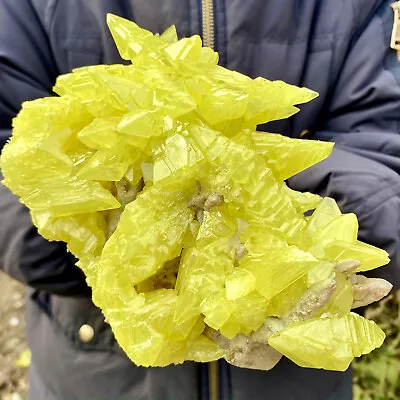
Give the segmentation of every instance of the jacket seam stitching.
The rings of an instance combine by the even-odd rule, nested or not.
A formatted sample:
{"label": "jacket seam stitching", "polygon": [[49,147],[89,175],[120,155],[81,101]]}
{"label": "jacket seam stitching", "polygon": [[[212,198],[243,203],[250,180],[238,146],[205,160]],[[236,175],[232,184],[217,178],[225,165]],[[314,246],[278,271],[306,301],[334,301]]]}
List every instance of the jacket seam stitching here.
{"label": "jacket seam stitching", "polygon": [[283,44],[292,45],[311,40],[311,42],[316,41],[326,41],[330,39],[334,41],[343,39],[348,37],[348,32],[335,33],[333,31],[332,33],[322,34],[311,38],[307,37],[296,37],[290,40],[288,40],[282,37],[282,38],[271,36],[266,37],[253,40],[249,39],[246,35],[235,35],[232,39],[239,39],[247,43],[254,44],[258,44],[266,42],[267,43],[278,43]]}
{"label": "jacket seam stitching", "polygon": [[365,212],[361,213],[358,217],[359,220],[366,217],[370,214],[372,213],[384,204],[388,202],[390,200],[397,197],[398,198],[400,199],[400,197],[398,193],[393,193],[393,194],[386,198],[386,199],[370,209],[369,209]]}
{"label": "jacket seam stitching", "polygon": [[[368,210],[357,215],[360,219],[364,214],[368,214],[386,202],[394,197],[400,197],[400,183],[394,185],[387,179],[381,176],[373,175],[374,177],[384,181],[388,184],[387,185],[379,189],[371,194],[368,194],[368,201],[364,202],[363,210]],[[382,191],[388,189],[392,193],[383,200],[379,202],[379,204],[371,208],[367,207],[369,203],[373,203],[371,200],[376,197]],[[351,207],[352,205],[360,202],[360,198],[358,198],[346,203],[346,207]],[[371,174],[367,175],[371,177]],[[399,190],[395,189],[399,187]]]}
{"label": "jacket seam stitching", "polygon": [[49,16],[49,33],[53,36],[55,36],[56,35],[53,35],[54,27],[54,19],[56,11],[60,3],[59,0],[55,0],[54,3],[52,11],[51,16]]}

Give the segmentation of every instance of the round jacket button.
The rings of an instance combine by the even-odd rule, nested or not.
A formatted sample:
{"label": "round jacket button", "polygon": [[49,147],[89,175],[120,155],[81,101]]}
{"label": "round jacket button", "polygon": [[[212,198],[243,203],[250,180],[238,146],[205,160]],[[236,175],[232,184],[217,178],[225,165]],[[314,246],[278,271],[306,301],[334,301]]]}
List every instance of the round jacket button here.
{"label": "round jacket button", "polygon": [[87,343],[93,340],[95,333],[93,327],[87,324],[84,324],[79,328],[79,332],[78,332],[80,340],[85,343]]}

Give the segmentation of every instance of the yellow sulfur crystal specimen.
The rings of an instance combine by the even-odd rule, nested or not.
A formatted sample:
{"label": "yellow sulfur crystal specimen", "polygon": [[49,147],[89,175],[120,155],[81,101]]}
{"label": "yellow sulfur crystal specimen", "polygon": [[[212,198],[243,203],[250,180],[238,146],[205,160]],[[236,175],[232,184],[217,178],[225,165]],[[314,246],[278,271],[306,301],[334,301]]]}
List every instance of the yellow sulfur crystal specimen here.
{"label": "yellow sulfur crystal specimen", "polygon": [[[379,267],[389,262],[387,253],[357,240],[358,224],[354,214],[342,215],[334,200],[288,189],[284,180],[328,157],[332,149],[331,143],[290,139],[279,135],[256,132],[257,124],[289,117],[299,110],[294,106],[311,100],[318,95],[310,90],[260,78],[253,79],[218,66],[218,53],[203,47],[199,36],[178,40],[174,26],[159,37],[120,17],[108,14],[107,22],[122,58],[132,62],[128,65],[101,65],[80,68],[58,78],[54,91],[60,96],[26,102],[14,123],[13,136],[2,152],[1,160],[4,182],[29,208],[40,233],[48,239],[66,241],[70,251],[76,255],[93,291],[93,300],[103,311],[119,343],[134,363],[146,366],[162,366],[187,360],[206,362],[224,357],[235,364],[229,353],[243,334],[264,347],[271,346],[303,367],[345,370],[353,357],[369,352],[382,344],[384,334],[374,323],[349,312],[353,302],[352,273]],[[358,260],[356,272],[347,265],[348,260]],[[313,210],[311,217],[305,217],[304,212]],[[271,368],[254,362],[257,368]]]}

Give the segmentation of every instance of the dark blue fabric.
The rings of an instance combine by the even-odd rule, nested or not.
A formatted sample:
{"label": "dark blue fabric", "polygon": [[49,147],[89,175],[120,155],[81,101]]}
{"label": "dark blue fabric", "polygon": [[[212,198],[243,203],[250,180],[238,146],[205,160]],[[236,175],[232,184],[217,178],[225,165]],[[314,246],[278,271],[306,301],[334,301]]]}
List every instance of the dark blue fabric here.
{"label": "dark blue fabric", "polygon": [[[337,142],[331,158],[289,180],[290,187],[331,196],[337,199],[343,210],[355,212],[360,219],[360,239],[388,250],[392,259],[391,264],[372,273],[387,278],[398,287],[400,282],[400,138],[399,134],[400,98],[400,65],[388,44],[393,16],[389,0],[214,0],[216,45],[223,65],[254,77],[263,76],[269,79],[281,79],[293,84],[310,87],[320,93],[319,98],[301,107],[302,111],[288,120],[274,122],[259,128],[296,138],[305,129],[311,130],[314,138]],[[28,337],[37,374],[54,399],[99,399],[107,392],[113,398],[196,399],[196,381],[205,390],[196,369],[188,364],[181,368],[143,369],[130,364],[121,352],[110,352],[115,347],[110,330],[99,312],[87,298],[79,299],[71,296],[89,294],[83,277],[62,245],[45,241],[36,234],[27,211],[5,187],[0,186],[0,269],[36,288],[36,293],[29,302]],[[105,24],[105,13],[110,12],[132,19],[152,32],[161,32],[172,24],[176,24],[180,37],[201,33],[201,1],[195,0],[0,0],[0,147],[10,135],[11,119],[18,113],[22,102],[51,94],[56,77],[82,65],[122,62]],[[284,363],[269,373],[221,367],[223,378],[221,392],[223,399],[273,398],[322,400],[351,399],[351,373],[341,374],[324,371],[307,371]],[[85,318],[100,332],[92,347],[79,346],[78,330]]]}
{"label": "dark blue fabric", "polygon": [[383,268],[372,271],[369,275],[384,277],[392,282],[397,289],[400,285],[400,138],[399,132],[400,108],[399,98],[400,64],[396,59],[394,52],[388,47],[393,17],[388,1],[383,1],[362,31],[358,35],[341,66],[341,73],[335,83],[335,88],[332,92],[326,119],[320,121],[313,138],[323,140],[334,141],[336,145],[332,155],[329,159],[296,176],[289,181],[292,187],[299,190],[308,190],[336,198],[343,212],[354,212],[358,216],[360,224],[360,238],[366,242],[386,249],[390,253],[391,263]]}

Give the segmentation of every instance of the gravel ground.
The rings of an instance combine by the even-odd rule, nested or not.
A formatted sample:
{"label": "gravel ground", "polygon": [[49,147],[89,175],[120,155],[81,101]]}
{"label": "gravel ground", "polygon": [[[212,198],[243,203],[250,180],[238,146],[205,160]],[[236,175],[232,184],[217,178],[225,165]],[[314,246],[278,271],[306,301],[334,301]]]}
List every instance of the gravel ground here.
{"label": "gravel ground", "polygon": [[24,313],[25,295],[25,291],[24,286],[6,276],[6,275],[0,272],[0,365],[0,400],[21,400],[25,399],[27,387],[27,368],[17,366],[16,363],[22,353],[27,350],[25,338],[25,317]]}

